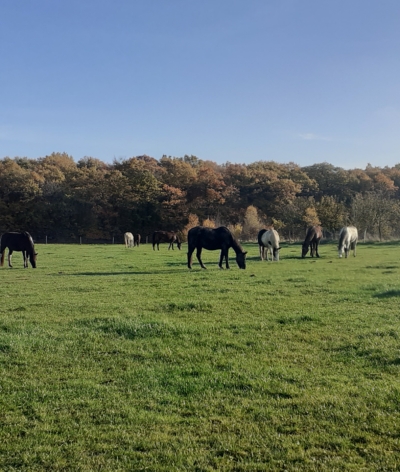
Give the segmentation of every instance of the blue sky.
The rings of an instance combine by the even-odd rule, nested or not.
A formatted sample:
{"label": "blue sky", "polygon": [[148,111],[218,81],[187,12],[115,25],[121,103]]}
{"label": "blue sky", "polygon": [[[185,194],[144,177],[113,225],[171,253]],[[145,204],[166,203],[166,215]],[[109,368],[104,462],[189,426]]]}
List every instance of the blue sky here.
{"label": "blue sky", "polygon": [[158,159],[164,154],[174,156],[192,155],[220,163],[230,162],[249,163],[259,160],[291,161],[303,166],[325,161],[346,168],[400,164],[400,0],[125,0],[1,0],[0,8],[0,156],[37,158],[56,152],[66,152],[77,160],[87,155],[106,161],[146,154]]}

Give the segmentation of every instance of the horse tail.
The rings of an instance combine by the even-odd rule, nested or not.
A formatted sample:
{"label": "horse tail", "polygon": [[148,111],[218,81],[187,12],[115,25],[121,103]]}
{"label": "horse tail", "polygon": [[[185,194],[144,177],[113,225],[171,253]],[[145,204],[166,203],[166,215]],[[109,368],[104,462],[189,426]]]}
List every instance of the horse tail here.
{"label": "horse tail", "polygon": [[347,227],[345,227],[341,229],[339,236],[339,248],[343,246],[347,233]]}

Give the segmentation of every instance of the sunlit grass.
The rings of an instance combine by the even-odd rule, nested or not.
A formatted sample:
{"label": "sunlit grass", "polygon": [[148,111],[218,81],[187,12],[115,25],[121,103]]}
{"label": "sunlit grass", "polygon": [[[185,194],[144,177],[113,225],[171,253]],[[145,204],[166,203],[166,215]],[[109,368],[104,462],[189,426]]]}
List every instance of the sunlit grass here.
{"label": "sunlit grass", "polygon": [[205,272],[195,261],[191,272],[186,267],[186,247],[182,251],[152,250],[150,244],[129,250],[120,245],[77,246],[67,245],[38,245],[38,269],[23,269],[18,252],[14,257],[14,269],[2,268],[0,274],[2,301],[0,313],[0,470],[294,470],[396,470],[400,465],[399,411],[400,393],[400,310],[400,247],[396,244],[360,244],[356,258],[338,260],[335,245],[321,245],[321,259],[299,258],[300,246],[283,246],[280,263],[260,262],[256,245],[247,245],[249,257],[246,271],[239,270],[232,259],[231,271],[218,270],[218,252],[204,252]]}

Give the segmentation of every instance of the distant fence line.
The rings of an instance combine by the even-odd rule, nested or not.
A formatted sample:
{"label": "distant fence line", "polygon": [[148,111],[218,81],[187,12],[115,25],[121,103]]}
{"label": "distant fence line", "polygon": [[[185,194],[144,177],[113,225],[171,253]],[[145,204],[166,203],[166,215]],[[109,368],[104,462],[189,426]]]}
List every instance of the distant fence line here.
{"label": "distant fence line", "polygon": [[[104,239],[95,239],[82,236],[83,237],[52,237],[46,236],[36,237],[33,233],[32,236],[35,243],[42,244],[120,244],[124,245],[124,236],[116,236],[110,239],[102,238]],[[140,244],[146,244],[151,242],[150,234],[142,237]]]}
{"label": "distant fence line", "polygon": [[[35,243],[42,244],[111,244],[124,245],[124,236],[122,235],[115,236],[111,238],[101,238],[99,239],[82,236],[73,236],[67,237],[59,236],[37,236],[31,233]],[[326,232],[321,242],[322,243],[327,243],[337,241],[338,239],[339,232],[334,232],[330,233]],[[375,241],[379,241],[379,239],[376,235],[363,233],[359,235],[359,242]],[[303,237],[292,238],[294,237],[288,238],[283,235],[281,237],[281,242],[291,244],[295,244],[303,241]],[[152,234],[142,235],[140,244],[152,244]],[[243,243],[257,243],[257,238],[255,237],[250,239],[243,239],[239,238],[239,241]],[[397,235],[392,238],[385,239],[385,241],[399,240],[400,235]]]}

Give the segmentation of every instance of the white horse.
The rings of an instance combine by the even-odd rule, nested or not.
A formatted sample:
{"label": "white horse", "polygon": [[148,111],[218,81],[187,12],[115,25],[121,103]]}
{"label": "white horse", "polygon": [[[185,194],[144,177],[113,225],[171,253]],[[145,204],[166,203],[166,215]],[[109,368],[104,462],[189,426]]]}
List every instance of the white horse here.
{"label": "white horse", "polygon": [[358,232],[356,227],[352,226],[348,226],[342,228],[339,235],[339,243],[338,248],[339,258],[341,258],[344,250],[345,258],[347,258],[350,250],[354,250],[353,251],[354,258],[356,255],[356,247],[358,239]]}
{"label": "white horse", "polygon": [[273,229],[265,230],[267,229],[261,229],[258,235],[258,241],[260,253],[261,260],[264,260],[264,250],[266,247],[267,253],[267,262],[269,259],[269,252],[271,255],[271,260],[279,261],[280,241],[279,235],[277,231]]}
{"label": "white horse", "polygon": [[126,232],[124,235],[125,246],[126,248],[133,247],[134,245],[134,238],[132,233],[130,232]]}

